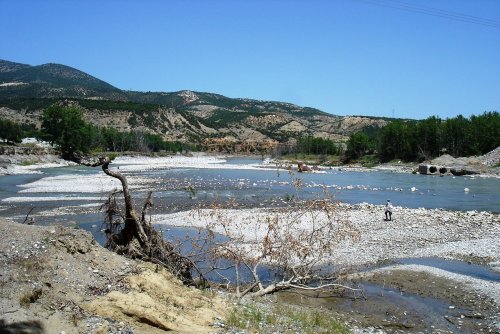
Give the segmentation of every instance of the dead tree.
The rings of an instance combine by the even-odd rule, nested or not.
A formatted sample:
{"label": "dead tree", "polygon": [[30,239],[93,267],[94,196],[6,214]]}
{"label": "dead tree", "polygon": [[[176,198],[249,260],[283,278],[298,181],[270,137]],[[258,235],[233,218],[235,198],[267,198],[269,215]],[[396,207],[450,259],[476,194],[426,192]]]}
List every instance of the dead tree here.
{"label": "dead tree", "polygon": [[[327,198],[317,198],[310,200],[295,200],[280,208],[250,211],[247,215],[238,210],[216,205],[192,211],[193,225],[199,228],[209,239],[206,255],[211,258],[212,264],[207,271],[216,273],[230,285],[234,285],[237,297],[241,298],[245,296],[256,297],[288,289],[329,291],[337,293],[349,291],[359,295],[362,291],[345,285],[339,280],[339,274],[333,272],[326,265],[328,261],[341,245],[341,241],[348,239],[355,241],[359,239],[359,231],[339,209],[337,203]],[[271,281],[261,279],[260,267],[272,267],[277,274]],[[296,186],[300,187],[301,179],[297,179]],[[232,274],[224,274],[230,269]],[[223,262],[218,259],[224,259],[229,262]]]}
{"label": "dead tree", "polygon": [[[161,265],[166,268],[187,284],[192,283],[192,270],[194,266],[192,262],[175,250],[173,246],[165,240],[162,233],[154,228],[147,220],[146,215],[148,209],[153,205],[151,191],[148,195],[142,209],[141,216],[137,214],[132,196],[128,185],[127,178],[122,174],[109,168],[111,160],[108,156],[100,156],[97,161],[90,161],[81,156],[76,156],[74,160],[79,163],[88,166],[94,167],[101,166],[104,173],[119,180],[122,186],[122,190],[110,194],[105,204],[106,220],[105,218],[107,240],[106,247],[114,252],[133,258],[152,262]],[[123,194],[125,210],[121,210],[117,200],[118,194]]]}

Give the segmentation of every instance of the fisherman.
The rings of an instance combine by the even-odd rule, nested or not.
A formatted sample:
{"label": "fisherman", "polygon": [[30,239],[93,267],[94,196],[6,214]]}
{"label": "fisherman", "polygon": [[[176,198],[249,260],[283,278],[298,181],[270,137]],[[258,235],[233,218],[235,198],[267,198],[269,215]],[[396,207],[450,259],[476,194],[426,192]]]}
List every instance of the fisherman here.
{"label": "fisherman", "polygon": [[392,219],[392,205],[389,199],[388,199],[386,204],[385,207],[385,220],[391,221]]}

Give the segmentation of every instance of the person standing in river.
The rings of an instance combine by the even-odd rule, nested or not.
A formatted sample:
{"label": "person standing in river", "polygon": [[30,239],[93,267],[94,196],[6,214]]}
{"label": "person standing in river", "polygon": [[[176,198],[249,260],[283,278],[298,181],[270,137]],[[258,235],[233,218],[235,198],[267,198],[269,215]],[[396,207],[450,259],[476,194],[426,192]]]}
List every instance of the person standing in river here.
{"label": "person standing in river", "polygon": [[389,199],[388,199],[385,206],[385,220],[391,221],[392,219],[392,205]]}

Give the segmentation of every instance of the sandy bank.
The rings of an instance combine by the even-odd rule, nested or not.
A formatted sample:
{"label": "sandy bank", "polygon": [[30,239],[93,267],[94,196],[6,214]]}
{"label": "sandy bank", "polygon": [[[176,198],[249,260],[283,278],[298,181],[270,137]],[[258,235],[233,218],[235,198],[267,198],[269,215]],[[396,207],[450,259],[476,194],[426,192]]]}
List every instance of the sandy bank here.
{"label": "sandy bank", "polygon": [[42,169],[49,168],[53,168],[71,166],[76,164],[62,159],[54,155],[48,155],[28,155],[0,156],[0,176],[5,175],[32,174],[40,174]]}
{"label": "sandy bank", "polygon": [[[276,165],[268,161],[254,164],[227,164],[227,157],[209,155],[201,153],[192,156],[174,155],[166,157],[130,156],[120,156],[113,160],[111,168],[119,169],[123,172],[133,172],[160,169],[191,168],[204,169],[222,169],[245,170],[272,169],[276,169]],[[46,154],[48,155],[0,155],[0,175],[32,174],[41,173],[40,169],[70,166],[76,165],[75,163],[64,160],[54,155]]]}
{"label": "sandy bank", "polygon": [[2,240],[0,247],[0,331],[5,334],[12,324],[23,325],[32,330],[28,333],[163,333],[214,333],[212,324],[225,314],[227,307],[225,302],[215,294],[205,293],[185,286],[165,270],[158,270],[152,265],[122,257],[99,246],[89,233],[79,229],[64,228],[56,226],[30,226],[8,222],[0,219],[0,233]]}

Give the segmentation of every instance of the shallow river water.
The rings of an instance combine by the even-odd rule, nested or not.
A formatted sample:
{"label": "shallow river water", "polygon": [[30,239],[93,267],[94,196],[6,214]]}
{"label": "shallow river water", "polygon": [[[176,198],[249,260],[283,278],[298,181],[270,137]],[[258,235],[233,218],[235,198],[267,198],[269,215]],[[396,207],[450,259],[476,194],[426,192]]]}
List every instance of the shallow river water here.
{"label": "shallow river water", "polygon": [[[263,168],[254,168],[263,162],[256,159],[234,158],[221,165],[225,168],[158,168],[147,170],[135,169],[127,170],[125,164],[119,165],[132,180],[137,177],[134,193],[136,198],[143,198],[147,190],[153,190],[157,213],[165,213],[181,210],[201,202],[223,201],[233,199],[248,206],[257,206],[272,205],[293,197],[305,198],[322,194],[326,190],[333,199],[349,203],[359,203],[384,204],[387,199],[391,199],[393,205],[412,208],[441,208],[451,210],[470,210],[500,212],[500,178],[464,177],[447,176],[442,177],[380,171],[352,171],[335,169],[328,169],[321,173],[293,173],[268,165]],[[113,187],[105,187],[109,179],[99,168],[71,167],[42,170],[44,174],[31,174],[7,176],[0,177],[0,215],[9,216],[26,214],[27,208],[35,207],[42,211],[66,206],[89,205],[103,202],[107,194]],[[296,179],[301,179],[303,185],[299,191],[293,186]]]}

